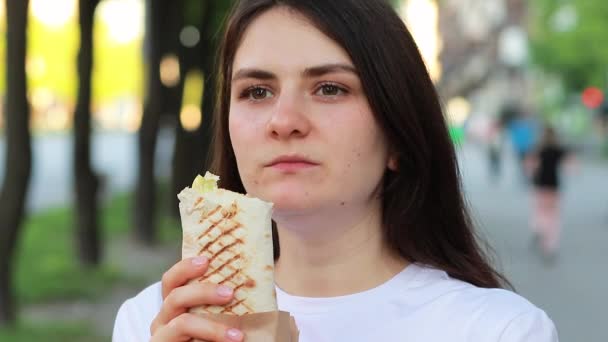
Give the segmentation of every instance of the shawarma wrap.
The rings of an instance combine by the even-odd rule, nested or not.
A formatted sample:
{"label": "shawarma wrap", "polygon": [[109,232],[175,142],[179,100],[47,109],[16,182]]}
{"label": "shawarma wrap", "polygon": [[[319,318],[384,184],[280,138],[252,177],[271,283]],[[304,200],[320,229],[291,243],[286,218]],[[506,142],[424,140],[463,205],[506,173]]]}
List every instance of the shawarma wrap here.
{"label": "shawarma wrap", "polygon": [[192,281],[207,281],[228,286],[234,290],[234,300],[226,306],[207,305],[194,308],[189,311],[196,313],[240,315],[276,311],[277,307],[274,279],[274,267],[272,229],[271,222],[272,204],[249,196],[218,188],[217,183],[220,178],[208,172],[204,177],[198,176],[194,181],[192,187],[186,188],[178,195],[180,212],[183,231],[182,258],[205,256],[210,260],[209,268],[204,276]]}

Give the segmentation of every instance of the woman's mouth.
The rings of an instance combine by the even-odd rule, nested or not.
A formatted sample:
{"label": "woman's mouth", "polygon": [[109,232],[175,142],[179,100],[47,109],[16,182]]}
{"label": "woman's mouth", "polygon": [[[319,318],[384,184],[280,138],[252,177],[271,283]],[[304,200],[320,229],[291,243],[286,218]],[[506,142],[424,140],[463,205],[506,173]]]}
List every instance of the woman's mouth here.
{"label": "woman's mouth", "polygon": [[310,160],[306,158],[297,156],[281,156],[276,158],[265,166],[277,170],[284,172],[291,173],[311,168],[319,165],[318,163]]}

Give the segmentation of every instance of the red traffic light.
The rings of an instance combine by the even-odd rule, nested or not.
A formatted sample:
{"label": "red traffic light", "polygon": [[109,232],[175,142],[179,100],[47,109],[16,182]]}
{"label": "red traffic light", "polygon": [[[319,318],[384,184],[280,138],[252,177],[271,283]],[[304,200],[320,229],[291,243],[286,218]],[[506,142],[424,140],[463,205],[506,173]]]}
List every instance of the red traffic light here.
{"label": "red traffic light", "polygon": [[585,106],[591,109],[595,109],[599,107],[603,102],[604,98],[604,94],[599,88],[593,87],[588,87],[583,91],[582,96],[582,101]]}

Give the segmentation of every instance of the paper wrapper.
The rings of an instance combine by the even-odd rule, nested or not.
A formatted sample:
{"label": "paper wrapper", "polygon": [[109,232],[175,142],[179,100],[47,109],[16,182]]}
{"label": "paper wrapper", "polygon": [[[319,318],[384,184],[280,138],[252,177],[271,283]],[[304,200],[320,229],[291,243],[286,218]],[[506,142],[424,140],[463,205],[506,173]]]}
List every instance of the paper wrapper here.
{"label": "paper wrapper", "polygon": [[[299,333],[294,319],[288,312],[280,311],[272,311],[274,312],[255,313],[239,316],[235,315],[217,314],[197,314],[197,315],[218,323],[241,330],[245,335],[245,342],[298,342],[299,338]],[[193,340],[196,342],[205,342],[200,340]]]}

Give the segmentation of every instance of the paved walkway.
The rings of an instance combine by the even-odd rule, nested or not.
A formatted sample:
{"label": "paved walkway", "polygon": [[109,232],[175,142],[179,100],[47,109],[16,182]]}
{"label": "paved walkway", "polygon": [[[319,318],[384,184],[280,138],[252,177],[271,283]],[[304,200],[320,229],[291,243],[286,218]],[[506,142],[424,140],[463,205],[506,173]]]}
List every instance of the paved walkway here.
{"label": "paved walkway", "polygon": [[[72,202],[73,187],[72,166],[73,155],[72,136],[67,136],[63,134],[47,134],[34,137],[32,151],[33,157],[31,181],[28,196],[28,208],[35,211],[53,206],[68,205]],[[136,175],[137,135],[117,132],[96,132],[92,137],[92,160],[94,168],[97,172],[107,176],[108,187],[105,191],[113,192],[122,191],[132,188]],[[172,132],[163,129],[159,135],[159,139],[157,147],[157,176],[167,176],[170,172],[173,144]],[[0,183],[3,179],[5,168],[5,143],[4,136],[0,136]]]}
{"label": "paved walkway", "polygon": [[527,226],[530,201],[529,191],[517,180],[514,162],[507,157],[504,178],[495,186],[488,179],[485,156],[482,149],[467,145],[461,152],[460,159],[463,171],[466,192],[479,225],[484,234],[495,247],[504,271],[520,293],[548,312],[558,327],[561,342],[608,342],[608,268],[606,264],[608,257],[608,163],[588,160],[581,161],[580,173],[565,175],[565,189],[563,195],[563,233],[561,249],[556,263],[551,266],[542,261],[535,249],[531,248],[531,234]]}

